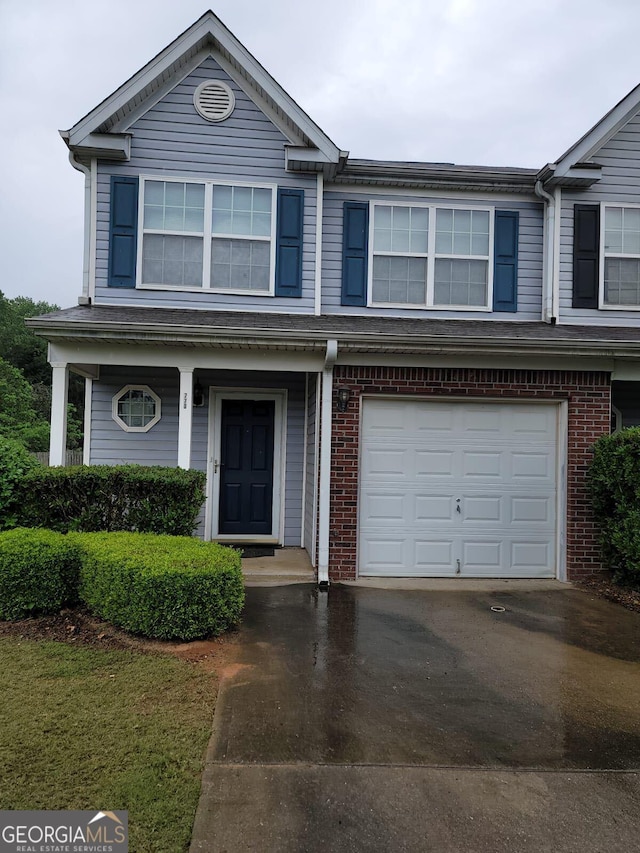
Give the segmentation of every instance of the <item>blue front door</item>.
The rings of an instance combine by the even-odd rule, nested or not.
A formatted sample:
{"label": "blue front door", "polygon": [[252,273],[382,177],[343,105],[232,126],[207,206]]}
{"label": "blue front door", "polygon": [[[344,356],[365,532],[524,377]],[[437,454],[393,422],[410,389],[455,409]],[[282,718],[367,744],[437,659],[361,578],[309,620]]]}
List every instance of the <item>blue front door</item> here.
{"label": "blue front door", "polygon": [[221,412],[221,455],[219,533],[241,536],[272,535],[273,468],[274,446],[274,421],[275,405],[273,400],[223,400]]}

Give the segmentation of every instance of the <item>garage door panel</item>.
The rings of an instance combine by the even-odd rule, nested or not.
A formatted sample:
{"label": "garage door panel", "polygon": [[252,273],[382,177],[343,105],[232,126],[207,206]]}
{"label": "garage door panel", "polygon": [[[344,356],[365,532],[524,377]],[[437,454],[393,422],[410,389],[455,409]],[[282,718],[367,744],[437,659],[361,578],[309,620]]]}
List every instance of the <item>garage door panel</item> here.
{"label": "garage door panel", "polygon": [[422,450],[416,449],[414,456],[415,462],[411,474],[419,479],[430,478],[445,478],[450,479],[455,476],[454,461],[454,453],[450,450]]}
{"label": "garage door panel", "polygon": [[365,400],[363,404],[362,448],[359,511],[359,573],[393,576],[428,576],[555,577],[556,505],[556,450],[557,406],[410,400]]}
{"label": "garage door panel", "polygon": [[462,475],[466,478],[492,478],[496,480],[504,478],[504,454],[497,451],[490,451],[462,450],[463,456]]}

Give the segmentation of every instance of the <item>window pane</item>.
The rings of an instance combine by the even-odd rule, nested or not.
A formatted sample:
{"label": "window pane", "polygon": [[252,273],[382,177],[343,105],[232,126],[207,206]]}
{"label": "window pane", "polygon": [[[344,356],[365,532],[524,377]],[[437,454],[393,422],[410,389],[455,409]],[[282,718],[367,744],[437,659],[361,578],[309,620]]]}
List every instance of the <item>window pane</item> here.
{"label": "window pane", "polygon": [[395,252],[410,252],[410,233],[408,229],[399,229],[394,227],[392,234],[392,242],[391,249]]}
{"label": "window pane", "polygon": [[132,427],[145,427],[156,415],[156,401],[151,395],[144,391],[137,389],[130,389],[121,396],[117,401],[117,414],[126,425]]}
{"label": "window pane", "polygon": [[219,210],[214,208],[212,220],[212,229],[213,233],[231,233],[232,227],[232,214],[230,210]]}
{"label": "window pane", "polygon": [[174,235],[144,235],[143,246],[142,284],[165,284],[177,286],[198,286],[202,285],[203,243],[202,237],[185,237]]}
{"label": "window pane", "polygon": [[399,254],[417,253],[426,255],[428,248],[428,209],[399,206],[374,206],[374,251],[392,251]]}
{"label": "window pane", "polygon": [[185,184],[178,182],[165,182],[165,205],[172,205],[184,207],[185,197]]}
{"label": "window pane", "polygon": [[191,231],[202,232],[204,219],[204,184],[190,184],[179,182],[168,182],[146,181],[144,195],[144,228],[148,229],[174,231]]}
{"label": "window pane", "polygon": [[242,187],[233,187],[233,206],[235,210],[248,211],[252,211],[252,188]]}
{"label": "window pane", "polygon": [[425,304],[426,296],[426,260],[422,258],[411,258],[376,256],[373,260],[373,300],[377,302],[388,302],[406,304]]}
{"label": "window pane", "polygon": [[635,306],[640,305],[640,261],[633,259],[619,259],[605,258],[605,285],[604,302],[609,305],[630,305]]}
{"label": "window pane", "polygon": [[376,227],[374,233],[374,251],[391,251],[391,235],[392,233],[390,228],[380,228]]}
{"label": "window pane", "polygon": [[640,255],[640,208],[605,208],[605,251],[609,253],[622,254]]}
{"label": "window pane", "polygon": [[438,209],[436,213],[436,253],[447,255],[480,255],[489,256],[489,235],[490,215],[488,211],[454,210]]}
{"label": "window pane", "polygon": [[270,243],[265,241],[237,240],[226,240],[215,237],[212,241],[212,257],[211,286],[217,288],[224,288],[259,291],[268,291],[270,276]]}
{"label": "window pane", "polygon": [[453,305],[486,306],[487,298],[487,287],[488,265],[487,261],[443,259],[435,259],[434,305]]}
{"label": "window pane", "polygon": [[164,227],[164,215],[163,208],[158,206],[153,206],[145,204],[144,213],[144,227],[150,229],[162,230]]}
{"label": "window pane", "polygon": [[269,237],[271,233],[271,190],[263,188],[241,187],[213,187],[213,212],[212,229],[214,234],[225,234],[243,236],[262,236]]}
{"label": "window pane", "polygon": [[271,213],[271,190],[263,188],[254,188],[253,193],[253,211],[266,212]]}
{"label": "window pane", "polygon": [[232,204],[233,188],[230,186],[213,186],[213,209],[223,210],[232,210]]}
{"label": "window pane", "polygon": [[389,206],[383,206],[382,205],[374,207],[374,216],[375,228],[391,228],[392,214],[392,208]]}
{"label": "window pane", "polygon": [[186,186],[186,205],[189,207],[198,208],[204,210],[204,185],[198,184],[188,184]]}
{"label": "window pane", "polygon": [[164,182],[152,181],[147,181],[145,184],[145,203],[163,206],[164,202]]}

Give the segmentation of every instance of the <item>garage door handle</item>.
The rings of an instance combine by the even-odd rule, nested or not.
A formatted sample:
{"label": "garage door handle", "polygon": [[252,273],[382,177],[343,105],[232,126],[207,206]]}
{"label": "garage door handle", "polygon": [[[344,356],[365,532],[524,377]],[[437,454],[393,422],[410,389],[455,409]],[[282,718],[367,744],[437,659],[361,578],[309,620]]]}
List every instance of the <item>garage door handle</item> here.
{"label": "garage door handle", "polygon": [[459,513],[461,513],[461,510],[459,502],[458,502],[456,507],[456,511]]}

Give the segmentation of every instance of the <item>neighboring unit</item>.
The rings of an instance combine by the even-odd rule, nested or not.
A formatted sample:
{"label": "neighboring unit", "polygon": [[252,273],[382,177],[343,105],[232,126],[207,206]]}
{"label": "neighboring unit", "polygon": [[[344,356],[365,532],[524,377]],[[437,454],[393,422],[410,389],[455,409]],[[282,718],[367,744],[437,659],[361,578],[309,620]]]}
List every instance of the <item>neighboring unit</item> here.
{"label": "neighboring unit", "polygon": [[539,170],[355,160],[334,145],[210,11],[63,136],[75,167],[85,174],[85,277],[79,306],[27,321],[50,342],[53,385],[51,464],[62,464],[66,443],[66,401],[69,369],[86,377],[85,462],[179,465],[207,471],[207,499],[198,533],[213,540],[301,547],[308,551],[320,583],[363,576],[574,577],[602,568],[584,482],[592,445],[599,435],[640,421],[640,87],[633,91],[561,158]]}

